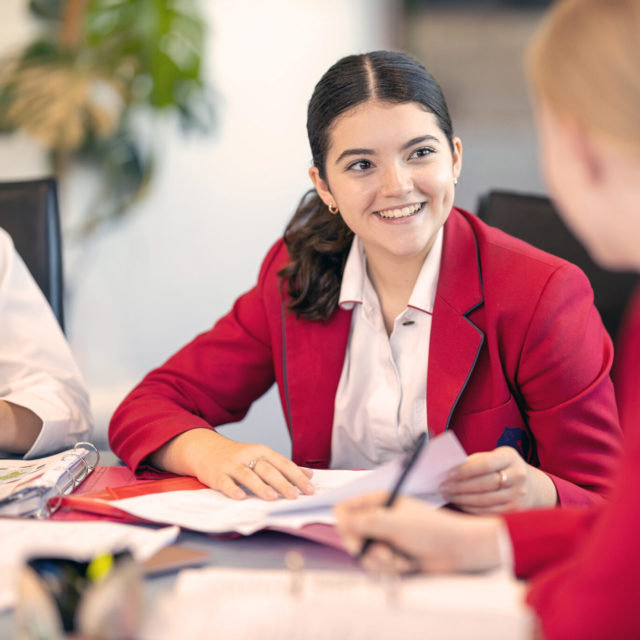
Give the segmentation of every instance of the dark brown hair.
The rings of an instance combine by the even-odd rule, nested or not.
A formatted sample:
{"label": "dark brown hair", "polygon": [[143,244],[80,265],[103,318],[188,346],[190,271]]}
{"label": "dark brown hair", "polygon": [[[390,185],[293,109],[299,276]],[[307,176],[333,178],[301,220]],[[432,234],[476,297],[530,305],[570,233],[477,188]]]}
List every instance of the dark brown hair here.
{"label": "dark brown hair", "polygon": [[[452,149],[453,130],[446,102],[438,84],[420,63],[402,52],[376,51],[365,54],[344,57],[334,64],[317,83],[308,106],[307,117],[307,131],[314,164],[322,179],[326,181],[326,162],[331,126],[340,115],[357,105],[370,100],[394,103],[415,102],[434,114]],[[290,256],[290,263],[279,272],[290,298],[287,307],[299,316],[309,320],[327,320],[337,308],[343,271],[354,233],[347,227],[339,213],[332,215],[313,188],[302,199],[283,236]]]}

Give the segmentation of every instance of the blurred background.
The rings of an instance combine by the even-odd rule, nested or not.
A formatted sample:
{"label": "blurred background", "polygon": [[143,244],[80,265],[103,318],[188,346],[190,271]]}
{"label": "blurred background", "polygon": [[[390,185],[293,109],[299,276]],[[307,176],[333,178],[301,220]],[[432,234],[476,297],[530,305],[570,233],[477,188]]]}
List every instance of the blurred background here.
{"label": "blurred background", "polygon": [[[538,167],[536,143],[522,70],[523,47],[548,2],[373,0],[65,0],[53,1],[3,0],[0,6],[0,82],[15,82],[16,62],[30,43],[40,43],[28,53],[53,61],[55,68],[108,60],[104,43],[116,40],[126,59],[110,74],[83,80],[96,125],[78,154],[67,140],[60,148],[61,126],[53,122],[58,148],[27,121],[29,116],[40,124],[44,116],[14,107],[13,119],[0,136],[0,182],[57,174],[65,245],[67,335],[91,392],[98,444],[105,444],[108,421],[119,401],[142,376],[226,312],[237,296],[253,285],[263,256],[281,232],[310,183],[306,174],[311,162],[305,127],[306,105],[315,84],[327,67],[343,55],[383,48],[402,49],[420,59],[441,84],[464,149],[463,173],[457,189],[456,204],[474,212],[479,195],[495,187],[544,194]],[[243,424],[225,427],[224,434],[240,440],[263,442],[288,455],[290,448],[275,387],[253,407]],[[79,89],[61,79],[52,84],[49,112],[59,113]],[[62,54],[42,44],[43,35],[64,43]],[[135,55],[148,63],[135,78],[129,58]],[[32,82],[39,92],[56,75],[45,69],[42,81]],[[110,128],[126,110],[126,131]],[[101,182],[106,175],[122,179],[106,188]],[[79,133],[72,126],[65,134],[73,141]]]}

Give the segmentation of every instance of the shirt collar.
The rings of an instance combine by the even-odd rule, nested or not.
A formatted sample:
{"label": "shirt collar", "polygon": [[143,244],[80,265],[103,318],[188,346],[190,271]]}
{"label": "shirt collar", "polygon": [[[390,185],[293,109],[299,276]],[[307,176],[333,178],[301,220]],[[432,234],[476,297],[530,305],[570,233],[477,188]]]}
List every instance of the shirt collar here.
{"label": "shirt collar", "polygon": [[[348,310],[352,309],[355,303],[363,303],[365,299],[365,285],[369,280],[366,271],[366,255],[359,236],[354,236],[343,274],[339,299],[339,304],[342,309]],[[432,313],[433,309],[442,253],[443,237],[443,228],[439,229],[433,245],[420,271],[407,306],[421,310],[428,313]]]}

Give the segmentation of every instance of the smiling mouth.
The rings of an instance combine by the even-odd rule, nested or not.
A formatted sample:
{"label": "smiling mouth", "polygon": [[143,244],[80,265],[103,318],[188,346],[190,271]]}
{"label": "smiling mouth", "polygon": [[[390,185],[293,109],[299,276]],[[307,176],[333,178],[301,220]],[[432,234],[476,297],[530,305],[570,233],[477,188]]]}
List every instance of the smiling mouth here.
{"label": "smiling mouth", "polygon": [[410,217],[420,212],[424,207],[425,202],[410,205],[400,208],[388,209],[374,212],[375,215],[385,219],[397,219]]}

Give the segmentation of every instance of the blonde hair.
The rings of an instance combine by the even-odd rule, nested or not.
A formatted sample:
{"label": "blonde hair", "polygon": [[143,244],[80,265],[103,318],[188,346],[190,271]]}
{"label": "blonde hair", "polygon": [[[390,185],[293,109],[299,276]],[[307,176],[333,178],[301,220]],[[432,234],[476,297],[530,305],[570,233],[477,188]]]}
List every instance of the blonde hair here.
{"label": "blonde hair", "polygon": [[640,155],[640,0],[559,0],[549,11],[530,43],[526,63],[527,71],[535,97],[559,114],[571,116],[592,133],[606,137],[609,141],[633,153]]}

